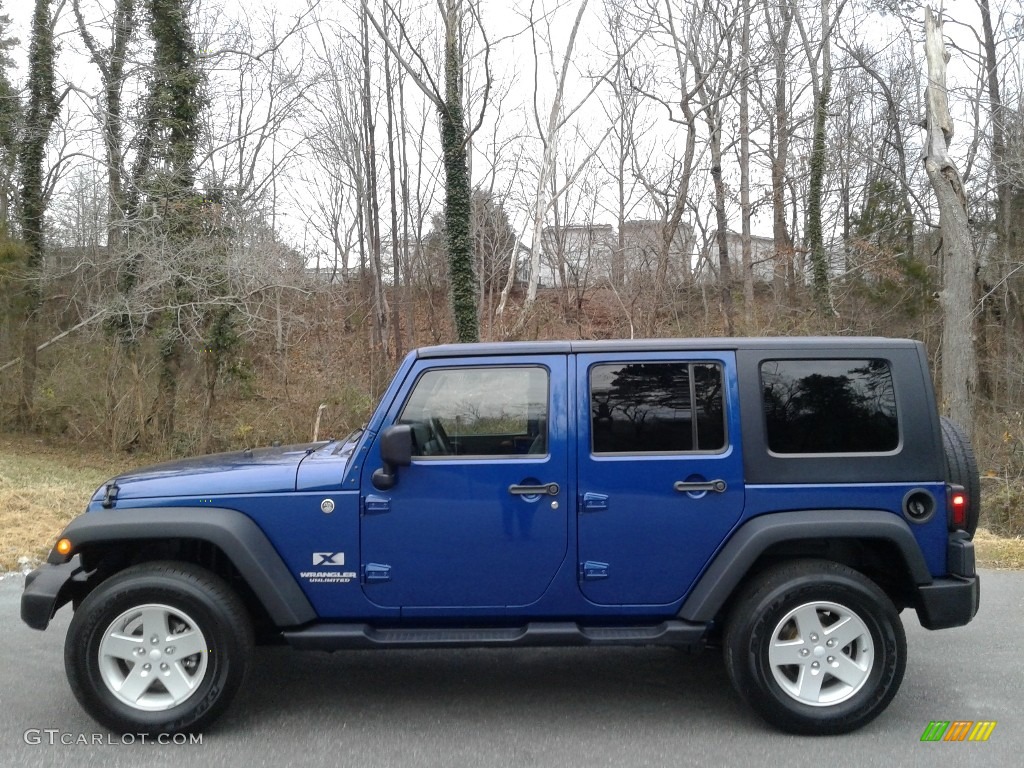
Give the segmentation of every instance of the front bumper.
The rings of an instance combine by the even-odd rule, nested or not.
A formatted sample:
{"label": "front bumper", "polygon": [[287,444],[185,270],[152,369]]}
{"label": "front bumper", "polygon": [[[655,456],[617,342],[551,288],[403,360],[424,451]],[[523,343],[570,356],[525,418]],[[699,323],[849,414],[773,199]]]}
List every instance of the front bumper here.
{"label": "front bumper", "polygon": [[73,584],[85,582],[85,574],[79,556],[75,555],[68,562],[57,564],[45,564],[27,575],[21,602],[21,618],[32,629],[45,630],[56,611],[72,599]]}

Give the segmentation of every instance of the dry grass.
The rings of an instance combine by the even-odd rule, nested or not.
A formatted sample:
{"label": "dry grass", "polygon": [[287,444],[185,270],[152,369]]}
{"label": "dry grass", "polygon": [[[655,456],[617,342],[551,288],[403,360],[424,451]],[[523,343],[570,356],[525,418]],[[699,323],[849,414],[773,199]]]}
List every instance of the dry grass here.
{"label": "dry grass", "polygon": [[979,528],[974,537],[978,566],[988,568],[1020,570],[1024,569],[1024,538],[1018,537],[1010,538],[997,536],[984,529]]}
{"label": "dry grass", "polygon": [[[41,440],[0,435],[0,573],[32,567],[44,558],[63,526],[83,510],[90,496],[101,483],[125,469],[149,463],[149,457],[121,455],[112,456],[98,451],[86,451],[80,448],[49,444]],[[979,567],[1004,569],[1024,569],[1024,537],[1010,538],[997,536],[984,529],[979,529],[975,537]]]}
{"label": "dry grass", "polygon": [[90,496],[103,481],[130,465],[140,463],[136,457],[121,456],[113,458],[100,453],[83,451],[79,448],[56,447],[35,439],[0,436],[0,573],[34,565],[44,558],[63,526],[83,510]]}

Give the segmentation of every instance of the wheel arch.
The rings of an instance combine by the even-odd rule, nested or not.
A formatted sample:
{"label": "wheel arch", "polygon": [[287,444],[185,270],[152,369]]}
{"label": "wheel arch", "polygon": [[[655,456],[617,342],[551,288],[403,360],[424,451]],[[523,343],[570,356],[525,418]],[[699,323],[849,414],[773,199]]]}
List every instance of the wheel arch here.
{"label": "wheel arch", "polygon": [[881,587],[899,607],[916,604],[916,586],[931,584],[932,578],[917,542],[904,520],[891,513],[880,510],[804,510],[762,515],[743,524],[732,536],[714,558],[680,608],[678,618],[695,622],[711,622],[727,610],[744,583],[756,574],[773,564],[787,559],[808,558],[831,560],[848,566],[862,573]]}
{"label": "wheel arch", "polygon": [[73,598],[78,602],[101,581],[131,565],[156,560],[175,560],[201,566],[221,577],[237,591],[258,625],[270,624],[273,628],[299,626],[316,619],[315,611],[276,550],[256,523],[240,512],[221,508],[166,507],[158,508],[110,510],[85,514],[72,521],[61,535],[71,540],[75,553],[81,555],[83,570],[99,576],[78,584]]}

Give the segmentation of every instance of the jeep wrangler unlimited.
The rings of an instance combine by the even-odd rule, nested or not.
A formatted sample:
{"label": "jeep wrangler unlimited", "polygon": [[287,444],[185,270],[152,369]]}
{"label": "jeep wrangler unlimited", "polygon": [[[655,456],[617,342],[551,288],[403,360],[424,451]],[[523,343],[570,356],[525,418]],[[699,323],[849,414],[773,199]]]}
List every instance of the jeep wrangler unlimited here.
{"label": "jeep wrangler unlimited", "polygon": [[255,642],[284,641],[298,649],[572,645],[722,646],[727,672],[740,695],[770,724],[797,733],[845,733],[875,718],[895,696],[906,666],[906,640],[899,612],[910,607],[929,630],[964,625],[975,616],[980,601],[972,538],[979,509],[977,466],[959,428],[939,417],[922,344],[908,340],[852,338],[717,339],[473,344],[424,348],[408,354],[366,428],[346,438],[307,446],[253,450],[169,463],[115,477],[96,491],[85,512],[67,525],[45,564],[26,578],[21,617],[32,628],[45,629],[57,609],[69,601],[75,607],[64,650],[70,689],[93,718],[113,730],[170,732],[202,728],[216,718],[242,686]]}

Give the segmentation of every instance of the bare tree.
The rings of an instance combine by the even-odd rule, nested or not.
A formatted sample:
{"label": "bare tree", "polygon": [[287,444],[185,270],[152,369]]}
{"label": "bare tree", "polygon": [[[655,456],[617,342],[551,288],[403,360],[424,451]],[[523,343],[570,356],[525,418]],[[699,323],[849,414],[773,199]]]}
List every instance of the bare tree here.
{"label": "bare tree", "polygon": [[660,181],[655,178],[650,163],[636,163],[635,171],[663,219],[661,244],[655,283],[656,303],[660,303],[660,294],[667,288],[670,255],[678,242],[684,215],[692,207],[691,192],[698,155],[697,149],[698,121],[707,107],[699,95],[704,84],[702,75],[694,69],[689,51],[692,41],[699,40],[694,30],[703,29],[702,18],[696,8],[678,4],[675,0],[665,0],[661,6],[652,6],[649,20],[651,34],[654,44],[652,50],[665,56],[666,62],[665,89],[656,89],[659,78],[655,76],[642,77],[635,70],[631,76],[631,87],[666,110],[668,120],[683,132],[683,138],[672,141],[666,172]]}
{"label": "bare tree", "polygon": [[749,102],[751,67],[751,51],[750,36],[752,21],[750,0],[742,0],[741,9],[741,33],[739,66],[740,70],[739,138],[740,190],[741,222],[741,250],[742,280],[744,296],[744,313],[747,329],[752,328],[754,317],[754,282],[751,231],[752,206],[750,198],[750,125]]}
{"label": "bare tree", "polygon": [[[555,89],[548,114],[545,128],[541,128],[537,99],[537,81],[540,63],[537,54],[537,32],[532,3],[530,9],[529,27],[534,48],[535,62],[534,116],[543,149],[543,153],[537,176],[536,187],[531,208],[532,220],[532,240],[529,258],[529,274],[526,298],[522,313],[523,318],[536,299],[539,281],[542,246],[540,234],[544,226],[544,221],[551,204],[548,197],[554,168],[557,156],[559,132],[566,122],[564,111],[565,85],[580,25],[589,0],[581,0],[568,39],[560,67],[555,71],[552,51],[552,68],[556,77]],[[496,311],[498,317],[503,316],[515,276],[515,263],[509,266],[509,274]]]}
{"label": "bare tree", "polygon": [[720,0],[705,0],[698,14],[688,50],[688,55],[698,83],[697,94],[708,129],[711,165],[710,170],[715,192],[714,207],[716,222],[716,242],[718,254],[720,307],[726,335],[732,336],[735,331],[734,308],[732,298],[732,268],[728,249],[727,232],[726,194],[723,173],[723,141],[724,101],[730,85],[733,50],[733,31],[738,19],[737,9]]}
{"label": "bare tree", "polygon": [[954,129],[949,110],[946,82],[947,55],[942,34],[942,23],[929,7],[925,8],[925,48],[928,72],[928,84],[926,92],[926,143],[923,160],[939,207],[942,242],[944,287],[940,296],[944,318],[942,349],[942,395],[946,410],[969,434],[973,434],[973,400],[977,383],[977,365],[973,334],[975,314],[973,303],[974,276],[976,260],[969,229],[966,198],[961,178],[948,152]]}
{"label": "bare tree", "polygon": [[103,92],[102,132],[107,172],[108,222],[107,243],[111,249],[119,247],[123,230],[123,219],[126,207],[124,194],[125,172],[124,158],[122,92],[125,82],[125,67],[129,45],[137,31],[136,0],[116,0],[111,19],[111,44],[107,47],[100,45],[90,30],[81,9],[81,0],[73,0],[73,8],[80,35],[100,73]]}
{"label": "bare tree", "polygon": [[803,44],[811,76],[814,105],[814,116],[807,209],[807,240],[810,253],[812,286],[820,309],[824,312],[834,313],[829,296],[829,260],[825,250],[823,229],[824,185],[827,164],[826,145],[826,121],[832,86],[833,69],[831,55],[831,38],[847,0],[838,0],[835,10],[831,10],[831,0],[820,0],[820,37],[817,50],[815,50],[800,8],[795,0],[791,0],[796,24]]}
{"label": "bare tree", "polygon": [[[366,0],[361,1],[367,17],[391,53],[438,111],[445,172],[445,232],[449,263],[449,288],[457,338],[462,342],[478,341],[479,335],[476,284],[473,268],[471,233],[471,186],[468,151],[468,143],[480,125],[489,103],[490,77],[489,64],[490,46],[482,20],[478,0],[443,0],[439,5],[443,30],[443,84],[434,75],[434,70],[427,62],[427,53],[414,45],[404,19],[390,2],[383,2],[384,16],[393,20],[399,40],[412,52],[406,55],[377,18],[369,10]],[[477,121],[466,129],[463,79],[467,42],[474,30],[483,40],[482,55],[484,61],[485,85]]]}
{"label": "bare tree", "polygon": [[792,230],[787,226],[785,197],[791,129],[790,109],[788,95],[788,81],[789,39],[794,15],[788,3],[779,4],[766,0],[764,7],[764,15],[769,43],[773,51],[774,68],[772,113],[774,120],[770,123],[768,153],[771,170],[772,229],[775,252],[775,292],[777,297],[782,295],[786,284],[792,292],[796,284]]}
{"label": "bare tree", "polygon": [[[910,95],[908,91],[912,83],[907,82],[911,70],[904,60],[891,58],[887,61],[879,61],[880,57],[871,53],[865,45],[840,38],[839,45],[871,79],[884,101],[883,123],[886,129],[882,140],[877,143],[878,162],[879,170],[886,169],[899,186],[903,217],[902,235],[904,242],[904,257],[913,261],[915,250],[915,235],[914,230],[916,193],[911,185],[910,170],[907,160],[907,138],[904,127],[910,120],[907,101]],[[890,155],[895,158],[896,168],[888,168]],[[907,77],[900,78],[901,70]]]}
{"label": "bare tree", "polygon": [[12,21],[7,14],[0,14],[0,237],[5,237],[10,230],[9,219],[11,206],[17,184],[15,178],[17,159],[18,130],[21,117],[21,104],[19,96],[8,72],[16,66],[8,52],[20,43],[19,39],[7,36]]}
{"label": "bare tree", "polygon": [[[360,19],[360,48],[362,60],[360,100],[361,136],[360,146],[364,156],[363,165],[366,175],[365,211],[363,218],[365,224],[369,250],[373,292],[373,321],[374,340],[378,348],[385,350],[389,334],[389,313],[383,275],[381,223],[375,135],[376,131],[376,118],[372,100],[369,27],[370,15],[364,4]],[[383,34],[385,40],[389,39],[386,27]]]}
{"label": "bare tree", "polygon": [[26,428],[32,424],[34,410],[33,405],[37,367],[37,315],[42,302],[41,276],[46,247],[44,217],[47,205],[45,170],[46,149],[52,127],[57,118],[62,97],[57,94],[55,83],[55,64],[57,53],[54,38],[54,28],[63,6],[63,0],[51,11],[52,0],[35,0],[29,56],[29,97],[19,151],[21,174],[20,196],[21,232],[27,251],[26,275],[27,279],[22,350],[21,389],[18,410],[19,422]]}

